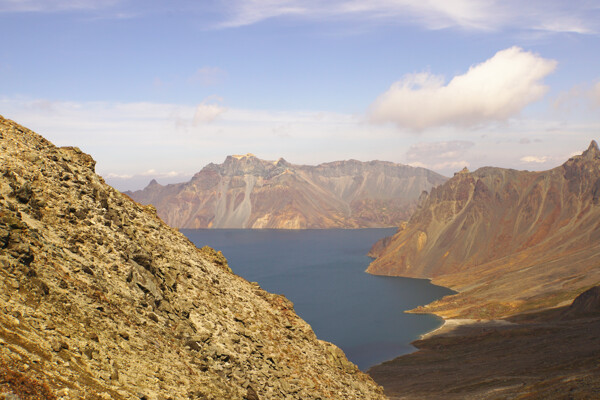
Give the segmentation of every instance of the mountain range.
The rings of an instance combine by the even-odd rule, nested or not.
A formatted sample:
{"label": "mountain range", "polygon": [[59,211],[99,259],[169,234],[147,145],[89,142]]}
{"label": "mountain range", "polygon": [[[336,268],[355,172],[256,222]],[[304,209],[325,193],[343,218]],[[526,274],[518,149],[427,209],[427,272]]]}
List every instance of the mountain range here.
{"label": "mountain range", "polygon": [[420,310],[448,317],[492,318],[545,307],[555,306],[572,299],[582,291],[600,282],[600,150],[593,140],[588,149],[578,156],[572,157],[562,165],[550,170],[536,172],[487,167],[470,172],[465,169],[443,184],[435,188],[425,197],[407,223],[403,224],[395,235],[373,249],[371,256],[377,256],[366,271],[375,274],[429,278],[435,283],[457,290],[459,294],[441,300]]}
{"label": "mountain range", "polygon": [[158,211],[158,215],[170,225],[179,228],[266,228],[289,229],[329,228],[356,228],[396,226],[411,215],[421,193],[444,182],[447,178],[427,169],[380,161],[362,162],[354,160],[330,162],[313,166],[291,164],[283,159],[276,161],[264,161],[251,154],[239,156],[228,156],[222,164],[208,164],[188,182],[163,186],[154,180],[143,190],[125,193],[140,204],[153,204]]}
{"label": "mountain range", "polygon": [[596,398],[600,390],[600,373],[597,362],[600,356],[600,343],[597,335],[600,329],[600,178],[600,150],[593,140],[588,149],[552,170],[535,172],[487,167],[471,172],[465,169],[423,197],[416,211],[407,222],[402,224],[396,234],[375,244],[370,254],[374,259],[367,271],[374,274],[425,278],[459,292],[411,311],[419,313],[433,313],[445,318],[444,327],[412,343],[419,351],[375,366],[368,371],[392,399],[486,399],[490,398],[581,399]]}

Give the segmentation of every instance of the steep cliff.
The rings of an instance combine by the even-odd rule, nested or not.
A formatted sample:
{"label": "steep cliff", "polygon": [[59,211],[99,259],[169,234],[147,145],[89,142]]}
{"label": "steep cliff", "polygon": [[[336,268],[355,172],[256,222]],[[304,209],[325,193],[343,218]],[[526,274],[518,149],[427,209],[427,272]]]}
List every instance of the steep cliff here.
{"label": "steep cliff", "polygon": [[154,205],[163,219],[172,226],[183,228],[271,228],[294,229],[317,228],[351,228],[396,226],[412,212],[422,191],[444,182],[446,178],[429,170],[380,161],[362,162],[354,160],[333,162],[313,166],[293,165],[282,159],[273,162],[261,160],[250,154],[242,156],[228,156],[223,164],[210,164],[197,173],[189,182],[162,186],[153,180],[144,190],[125,193],[140,203]]}
{"label": "steep cliff", "polygon": [[0,116],[0,391],[8,400],[29,390],[35,398],[92,399],[338,399],[384,399],[381,388],[349,362],[339,348],[317,339],[309,325],[296,315],[291,304],[285,297],[268,293],[232,273],[222,255],[209,248],[198,249],[182,235],[158,219],[155,208],[140,206],[106,184],[94,172],[94,160],[76,148],[58,148],[36,134]]}
{"label": "steep cliff", "polygon": [[573,157],[559,167],[543,172],[520,171],[486,167],[473,172],[463,170],[442,185],[433,189],[420,205],[408,223],[391,238],[383,249],[381,245],[372,252],[377,257],[368,268],[369,273],[426,278],[433,278],[434,283],[450,287],[462,293],[448,297],[421,309],[447,317],[464,316],[486,318],[513,314],[517,312],[552,306],[571,300],[582,290],[600,282],[600,152],[595,141],[582,155]]}

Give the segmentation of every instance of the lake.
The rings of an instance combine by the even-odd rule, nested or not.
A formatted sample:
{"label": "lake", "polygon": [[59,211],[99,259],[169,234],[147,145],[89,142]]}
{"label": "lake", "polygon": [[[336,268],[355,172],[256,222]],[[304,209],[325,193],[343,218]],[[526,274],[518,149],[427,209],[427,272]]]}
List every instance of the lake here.
{"label": "lake", "polygon": [[207,245],[223,252],[234,272],[248,280],[257,282],[267,291],[284,295],[294,303],[295,312],[312,326],[318,338],[332,342],[344,350],[348,358],[362,370],[415,350],[409,343],[423,334],[437,328],[442,324],[441,318],[430,315],[407,314],[402,311],[425,304],[454,292],[449,289],[431,284],[428,280],[394,277],[373,276],[364,272],[371,260],[366,254],[374,242],[394,233],[396,229],[323,230],[261,230],[223,229],[181,230],[198,248]]}

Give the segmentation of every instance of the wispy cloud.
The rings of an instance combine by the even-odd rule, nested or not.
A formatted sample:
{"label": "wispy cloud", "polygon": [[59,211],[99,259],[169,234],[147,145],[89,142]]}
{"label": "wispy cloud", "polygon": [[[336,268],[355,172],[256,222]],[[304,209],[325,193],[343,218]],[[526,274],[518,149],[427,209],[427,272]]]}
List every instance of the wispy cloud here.
{"label": "wispy cloud", "polygon": [[466,160],[467,152],[476,144],[470,141],[458,140],[453,141],[433,142],[418,143],[411,146],[406,153],[406,160],[409,165],[427,168],[449,174],[464,167],[469,167],[470,163]]}
{"label": "wispy cloud", "polygon": [[591,91],[591,96],[596,105],[600,107],[600,81],[593,86],[593,87]]}
{"label": "wispy cloud", "polygon": [[371,107],[370,114],[371,120],[376,123],[393,122],[399,126],[419,131],[432,127],[446,125],[471,126],[492,121],[502,121],[518,113],[527,105],[541,98],[548,91],[541,81],[556,68],[556,62],[525,51],[516,46],[499,52],[487,61],[472,67],[465,74],[456,76],[445,85],[443,77],[425,73],[410,74],[392,85],[388,91],[379,96]]}
{"label": "wispy cloud", "polygon": [[600,81],[593,83],[585,83],[574,86],[566,91],[561,92],[554,100],[553,105],[555,109],[563,109],[570,110],[576,108],[580,108],[584,106],[595,108],[600,106]]}
{"label": "wispy cloud", "polygon": [[98,10],[113,7],[124,2],[121,0],[0,0],[0,12],[53,12],[85,10]]}
{"label": "wispy cloud", "polygon": [[600,9],[594,1],[533,0],[526,2],[519,0],[311,0],[217,0],[209,2],[201,2],[193,0],[182,0],[174,3],[149,2],[141,0],[0,0],[0,12],[52,12],[75,11],[98,12],[104,17],[108,15],[117,18],[139,16],[149,13],[184,13],[188,15],[197,15],[199,23],[216,28],[233,28],[251,25],[278,18],[296,18],[313,21],[349,20],[353,22],[375,21],[379,23],[392,24],[414,25],[433,30],[451,28],[475,31],[497,31],[511,29],[534,32],[596,34],[600,32]]}
{"label": "wispy cloud", "polygon": [[216,85],[222,82],[226,75],[227,75],[225,71],[217,67],[209,66],[205,66],[198,69],[189,79],[189,83],[198,83],[204,86],[211,86]]}
{"label": "wispy cloud", "polygon": [[520,161],[524,163],[538,163],[536,164],[544,163],[548,161],[549,157],[545,156],[525,156],[521,158]]}
{"label": "wispy cloud", "polygon": [[526,2],[515,0],[373,0],[284,0],[280,1],[264,0],[234,0],[228,2],[226,18],[219,26],[224,27],[236,27],[254,24],[272,18],[293,16],[308,19],[326,19],[332,17],[359,18],[363,20],[375,20],[391,24],[415,24],[428,29],[460,28],[468,30],[493,31],[504,29],[516,29],[555,32],[570,32],[586,34],[598,32],[600,11],[593,3],[584,1],[538,0]]}

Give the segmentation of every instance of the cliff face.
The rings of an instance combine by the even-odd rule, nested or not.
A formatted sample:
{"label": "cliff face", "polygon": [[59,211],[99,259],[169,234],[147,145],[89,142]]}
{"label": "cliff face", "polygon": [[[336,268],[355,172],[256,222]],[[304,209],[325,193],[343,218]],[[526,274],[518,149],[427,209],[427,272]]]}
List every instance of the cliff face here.
{"label": "cliff face", "polygon": [[409,217],[421,192],[444,182],[446,178],[429,170],[380,161],[360,162],[355,160],[334,162],[312,166],[293,165],[282,159],[275,162],[261,160],[249,154],[244,156],[228,156],[223,164],[210,164],[197,173],[189,182],[164,186],[153,181],[144,190],[125,193],[140,203],[154,205],[163,219],[172,226],[183,228],[270,228],[293,229],[318,228],[353,228],[397,226],[400,221]]}
{"label": "cliff face", "polygon": [[582,155],[573,157],[561,166],[548,171],[538,172],[519,171],[485,167],[472,173],[464,170],[439,187],[433,189],[406,225],[390,239],[384,248],[374,248],[374,255],[379,257],[368,267],[368,273],[433,278],[434,282],[462,292],[458,295],[445,298],[422,309],[448,317],[465,316],[484,318],[512,314],[516,312],[556,305],[574,298],[582,289],[600,283],[600,152],[595,141]]}
{"label": "cliff face", "polygon": [[304,399],[384,399],[381,389],[347,360],[339,348],[317,339],[309,325],[296,315],[291,304],[285,297],[271,294],[231,273],[223,256],[207,248],[199,250],[182,235],[162,222],[153,207],[142,207],[107,185],[94,172],[94,159],[75,148],[58,148],[33,132],[0,117],[0,378],[0,393],[21,394],[24,381],[44,398],[87,399],[257,399],[281,398]]}

